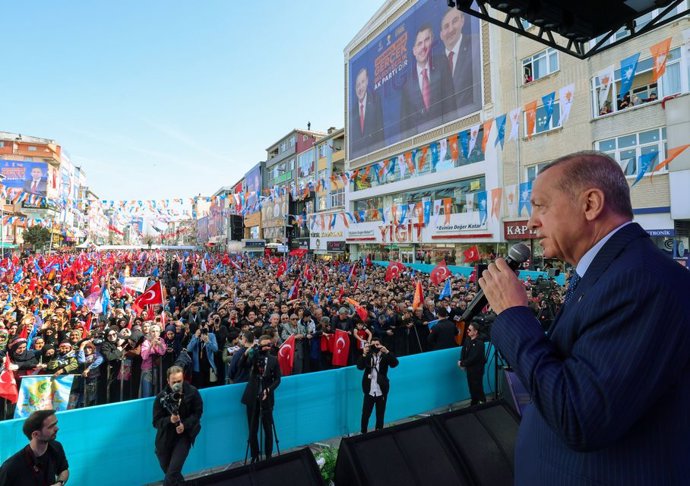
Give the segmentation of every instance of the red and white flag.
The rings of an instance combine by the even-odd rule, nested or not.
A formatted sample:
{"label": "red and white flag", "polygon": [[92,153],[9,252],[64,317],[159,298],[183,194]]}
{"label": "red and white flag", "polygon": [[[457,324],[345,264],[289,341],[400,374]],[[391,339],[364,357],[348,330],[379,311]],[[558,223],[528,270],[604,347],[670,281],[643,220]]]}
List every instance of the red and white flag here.
{"label": "red and white flag", "polygon": [[295,335],[293,334],[281,345],[278,351],[278,360],[282,376],[289,376],[292,372],[294,361]]}
{"label": "red and white flag", "polygon": [[406,269],[405,265],[399,262],[390,262],[387,268],[385,277],[385,281],[388,282],[392,280],[397,279],[400,275]]}
{"label": "red and white flag", "polygon": [[479,254],[478,246],[474,245],[463,252],[466,264],[467,263],[469,263],[477,261],[480,259]]}
{"label": "red and white flag", "polygon": [[452,275],[447,266],[445,261],[441,261],[432,271],[430,276],[431,282],[435,285],[439,285]]}
{"label": "red and white flag", "polygon": [[18,393],[17,385],[13,371],[10,368],[11,362],[8,354],[6,355],[0,373],[0,397],[6,399],[12,403],[17,403]]}
{"label": "red and white flag", "polygon": [[350,342],[350,338],[346,331],[338,329],[335,332],[332,363],[335,366],[347,366],[349,354]]}
{"label": "red and white flag", "polygon": [[142,309],[146,304],[147,305],[163,304],[163,293],[162,288],[160,282],[157,282],[150,287],[141,295],[135,299],[135,305]]}

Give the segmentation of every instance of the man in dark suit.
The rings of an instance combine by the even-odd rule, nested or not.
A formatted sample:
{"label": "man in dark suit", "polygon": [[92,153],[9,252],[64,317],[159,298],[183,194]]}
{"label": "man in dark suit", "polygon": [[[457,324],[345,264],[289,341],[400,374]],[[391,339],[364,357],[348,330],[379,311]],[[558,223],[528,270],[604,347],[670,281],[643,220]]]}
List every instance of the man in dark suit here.
{"label": "man in dark suit", "polygon": [[477,405],[486,401],[483,385],[483,380],[486,357],[484,343],[479,334],[475,324],[470,324],[467,329],[467,339],[464,341],[461,353],[461,358],[458,362],[458,366],[466,372],[471,399],[471,405]]}
{"label": "man in dark suit", "polygon": [[240,403],[246,405],[249,428],[249,443],[251,451],[252,464],[260,460],[260,451],[258,439],[259,418],[263,427],[264,437],[264,452],[266,460],[272,457],[273,437],[273,421],[272,412],[274,404],[274,391],[280,385],[281,375],[277,358],[270,353],[273,344],[270,336],[262,335],[259,339],[258,349],[250,346],[243,355],[239,365],[249,369],[249,379]]}
{"label": "man in dark suit", "polygon": [[367,433],[368,423],[374,406],[376,406],[376,420],[375,429],[380,431],[383,427],[387,397],[390,387],[388,376],[388,368],[395,368],[398,364],[398,359],[382,344],[379,337],[373,337],[370,344],[366,345],[361,356],[357,360],[357,368],[364,371],[362,385],[364,396],[361,423],[361,434]]}
{"label": "man in dark suit", "polygon": [[349,134],[352,141],[352,156],[356,157],[381,147],[384,141],[384,136],[383,117],[381,100],[374,92],[369,89],[369,78],[367,68],[361,68],[358,73],[355,82],[355,88],[356,98],[353,103],[351,116],[352,124]]}
{"label": "man in dark suit", "polygon": [[442,123],[444,113],[454,113],[456,107],[453,87],[447,63],[441,62],[432,62],[432,46],[434,37],[431,25],[423,24],[417,31],[412,49],[416,61],[407,78],[402,88],[401,105],[401,131],[403,138],[426,131]]}
{"label": "man in dark suit", "polygon": [[633,219],[628,182],[616,160],[598,152],[582,152],[564,156],[543,169],[534,183],[531,199],[533,211],[528,224],[537,234],[547,259],[558,257],[576,267],[560,311],[546,336],[529,306],[525,288],[502,258],[490,265],[479,282],[498,317],[492,327],[492,340],[532,395],[532,402],[524,412],[515,451],[516,485],[571,485],[686,484],[690,475],[690,414],[690,309],[687,304],[690,273],[662,253]]}
{"label": "man in dark suit", "polygon": [[427,336],[427,340],[430,350],[436,350],[452,348],[458,346],[455,340],[455,336],[459,333],[457,327],[453,322],[448,319],[448,312],[446,308],[441,306],[436,311],[439,320],[432,328],[430,323],[429,335]]}
{"label": "man in dark suit", "polygon": [[23,188],[24,192],[32,194],[45,196],[47,192],[47,179],[43,177],[43,172],[40,167],[33,167],[30,173],[31,177],[25,180]]}
{"label": "man in dark suit", "polygon": [[456,8],[449,8],[441,22],[440,37],[444,45],[443,58],[439,62],[446,62],[451,75],[458,117],[468,113],[472,108],[479,109],[479,99],[475,100],[475,88],[474,83],[479,83],[479,57],[473,60],[473,41],[478,41],[473,36],[462,32],[465,24],[465,14]]}
{"label": "man in dark suit", "polygon": [[197,389],[184,381],[184,370],[178,366],[173,366],[167,369],[168,386],[158,394],[154,401],[153,408],[153,425],[157,430],[155,441],[155,452],[165,476],[164,486],[184,484],[184,478],[181,473],[184,463],[193,444],[201,429],[200,423],[203,412],[203,402]]}

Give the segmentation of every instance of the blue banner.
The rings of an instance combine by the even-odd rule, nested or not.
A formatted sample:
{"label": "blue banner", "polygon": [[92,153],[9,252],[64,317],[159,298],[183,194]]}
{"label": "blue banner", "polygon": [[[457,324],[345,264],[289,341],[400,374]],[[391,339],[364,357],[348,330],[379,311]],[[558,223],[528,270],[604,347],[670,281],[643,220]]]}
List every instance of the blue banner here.
{"label": "blue banner", "polygon": [[637,65],[640,53],[637,53],[621,61],[621,82],[620,91],[618,94],[621,101],[625,95],[629,92],[636,74]]}
{"label": "blue banner", "polygon": [[27,417],[34,411],[38,410],[53,409],[59,411],[67,410],[69,402],[69,398],[72,385],[74,379],[74,375],[63,375],[55,377],[51,375],[42,375],[40,376],[24,376],[21,381],[21,385],[15,410],[14,418],[22,418]]}

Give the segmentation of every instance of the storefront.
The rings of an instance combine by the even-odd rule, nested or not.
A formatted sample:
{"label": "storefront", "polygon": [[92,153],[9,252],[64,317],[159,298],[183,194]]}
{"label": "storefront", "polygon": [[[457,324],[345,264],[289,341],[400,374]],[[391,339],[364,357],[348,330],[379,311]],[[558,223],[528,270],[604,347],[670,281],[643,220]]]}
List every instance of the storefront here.
{"label": "storefront", "polygon": [[309,246],[315,255],[328,256],[336,256],[341,255],[346,252],[347,248],[345,237],[347,229],[345,226],[343,218],[340,214],[335,215],[335,221],[332,214],[319,214],[308,217],[307,220],[310,230]]}
{"label": "storefront", "polygon": [[262,239],[243,239],[242,242],[242,251],[249,254],[259,256],[263,255],[266,245],[266,241]]}

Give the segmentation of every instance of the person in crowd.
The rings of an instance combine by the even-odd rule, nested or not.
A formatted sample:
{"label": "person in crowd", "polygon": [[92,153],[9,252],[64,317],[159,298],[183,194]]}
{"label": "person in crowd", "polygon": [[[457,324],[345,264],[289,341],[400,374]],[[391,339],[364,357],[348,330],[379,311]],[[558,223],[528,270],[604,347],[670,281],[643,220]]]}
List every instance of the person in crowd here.
{"label": "person in crowd", "polygon": [[440,306],[436,311],[438,319],[435,325],[429,330],[429,334],[427,338],[430,350],[435,350],[451,348],[457,346],[455,338],[458,334],[458,329],[455,323],[449,320],[448,310],[444,307]]}
{"label": "person in crowd", "polygon": [[193,362],[192,383],[199,389],[207,387],[218,382],[218,377],[214,355],[218,352],[218,348],[214,332],[210,332],[208,323],[203,323],[195,332],[188,345],[187,350],[191,355]]}
{"label": "person in crowd", "polygon": [[690,310],[687,305],[687,291],[690,287],[690,273],[661,252],[633,218],[629,184],[617,161],[600,152],[576,152],[559,158],[541,169],[532,187],[531,202],[533,209],[528,224],[543,248],[544,258],[559,258],[574,267],[563,304],[546,335],[528,304],[526,288],[502,258],[489,265],[478,281],[497,317],[491,328],[491,339],[531,395],[531,403],[523,410],[515,454],[515,485],[653,484],[661,478],[668,484],[686,484],[689,470],[686,451],[690,450],[686,411],[690,405],[690,378],[688,374],[690,335]]}
{"label": "person in crowd", "polygon": [[46,371],[54,376],[66,375],[74,373],[78,370],[79,366],[75,352],[70,341],[62,341],[58,347],[58,352],[51,361],[47,363]]}
{"label": "person in crowd", "polygon": [[197,389],[192,385],[184,381],[184,370],[176,365],[167,369],[167,386],[156,397],[153,403],[152,423],[156,430],[155,445],[155,452],[165,477],[163,482],[163,486],[175,486],[185,484],[182,469],[189,452],[201,430],[201,420],[203,413],[203,401]]}
{"label": "person in crowd", "polygon": [[[263,335],[259,337],[258,348],[250,347],[241,355],[240,365],[249,371],[249,379],[245,388],[241,401],[246,406],[249,431],[249,441],[252,463],[260,461],[262,451],[266,459],[270,459],[272,455],[273,443],[273,420],[274,394],[281,381],[281,374],[277,359],[270,352],[273,343],[268,335]],[[264,438],[263,442],[264,452],[259,449],[258,436],[259,424],[263,427]]]}
{"label": "person in crowd", "polygon": [[101,364],[103,363],[103,358],[97,350],[92,340],[85,340],[81,342],[77,355],[77,362],[82,370],[83,388],[83,395],[81,398],[81,406],[87,406],[96,405],[98,396],[97,389],[99,381]]}
{"label": "person in crowd", "polygon": [[56,438],[59,430],[58,421],[55,410],[40,410],[32,412],[22,425],[22,431],[29,440],[29,444],[5,461],[0,468],[0,483],[4,486],[16,486],[39,485],[64,486],[70,477],[69,466],[63,446]]}
{"label": "person in crowd", "polygon": [[304,349],[306,334],[306,328],[299,320],[298,315],[293,313],[293,314],[289,316],[289,320],[287,324],[282,324],[280,330],[280,337],[281,342],[285,342],[293,334],[295,338],[294,359],[292,374],[299,374],[303,372],[304,360],[305,356]]}
{"label": "person in crowd", "polygon": [[375,430],[383,429],[385,412],[390,385],[387,369],[396,367],[399,363],[397,358],[383,345],[378,337],[374,337],[365,347],[362,356],[357,359],[357,368],[364,371],[362,382],[362,387],[364,395],[361,419],[361,434],[367,433],[369,420],[374,407],[376,407],[376,415]]}
{"label": "person in crowd", "polygon": [[164,338],[160,336],[160,328],[157,324],[149,327],[149,332],[146,334],[141,346],[141,357],[142,361],[141,366],[141,398],[153,396],[156,389],[161,389],[158,385],[159,359],[167,353],[167,346]]}

